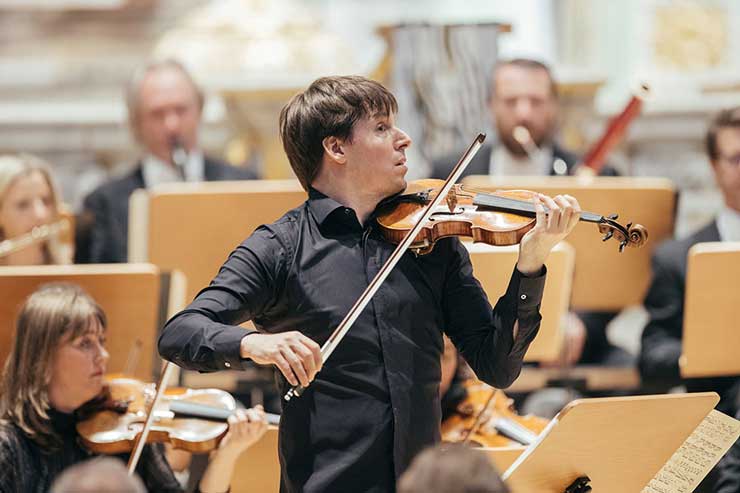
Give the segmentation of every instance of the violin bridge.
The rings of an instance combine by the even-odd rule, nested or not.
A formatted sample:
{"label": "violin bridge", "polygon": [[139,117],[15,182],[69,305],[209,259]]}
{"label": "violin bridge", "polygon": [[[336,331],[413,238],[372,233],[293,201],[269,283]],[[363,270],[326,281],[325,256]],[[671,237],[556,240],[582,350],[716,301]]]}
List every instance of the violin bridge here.
{"label": "violin bridge", "polygon": [[457,196],[455,191],[455,187],[453,187],[448,194],[446,198],[446,202],[450,212],[454,214],[455,211],[458,203]]}

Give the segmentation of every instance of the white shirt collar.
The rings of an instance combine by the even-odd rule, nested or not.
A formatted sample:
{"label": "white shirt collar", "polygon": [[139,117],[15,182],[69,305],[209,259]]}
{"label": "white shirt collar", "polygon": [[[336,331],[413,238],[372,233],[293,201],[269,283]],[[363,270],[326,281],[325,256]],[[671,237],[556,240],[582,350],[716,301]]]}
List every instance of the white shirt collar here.
{"label": "white shirt collar", "polygon": [[540,148],[531,160],[527,157],[520,157],[512,155],[506,147],[502,145],[496,145],[491,155],[489,163],[489,174],[493,176],[548,176],[553,162],[553,148],[550,146],[544,146]]}
{"label": "white shirt collar", "polygon": [[717,217],[717,226],[721,241],[740,241],[740,212],[732,209],[726,206],[724,206],[719,213]]}
{"label": "white shirt collar", "polygon": [[152,154],[147,153],[142,160],[142,170],[144,182],[147,188],[151,188],[159,184],[185,181],[190,182],[195,182],[204,181],[205,177],[205,166],[203,153],[197,150],[188,153],[188,158],[184,166],[184,180],[179,170],[169,163],[166,163]]}

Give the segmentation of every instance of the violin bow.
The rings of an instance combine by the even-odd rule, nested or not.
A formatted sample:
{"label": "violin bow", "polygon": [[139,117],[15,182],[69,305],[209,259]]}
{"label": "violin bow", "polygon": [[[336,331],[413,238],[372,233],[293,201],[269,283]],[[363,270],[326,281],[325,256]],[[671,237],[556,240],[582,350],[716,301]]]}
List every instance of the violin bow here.
{"label": "violin bow", "polygon": [[175,367],[175,365],[168,361],[165,364],[159,380],[154,398],[147,412],[147,416],[142,430],[137,436],[135,440],[131,455],[130,455],[127,467],[129,475],[133,475],[144,447],[154,419],[154,411],[159,403],[166,388],[171,374]]}
{"label": "violin bow", "polygon": [[[441,204],[479,149],[484,141],[486,136],[482,133],[477,135],[473,142],[465,152],[451,172],[436,197],[426,205],[421,216],[417,222],[400,242],[365,290],[352,307],[321,348],[322,363],[328,359],[395,266],[420,232],[435,209]],[[284,399],[287,403],[294,397],[299,397],[305,389],[302,385],[295,385],[284,395]]]}
{"label": "violin bow", "polygon": [[481,424],[484,416],[488,411],[495,400],[497,389],[491,387],[491,393],[487,399],[485,404],[475,417],[474,421],[470,428],[468,429],[462,442],[464,444],[468,444],[473,434],[477,431]]}

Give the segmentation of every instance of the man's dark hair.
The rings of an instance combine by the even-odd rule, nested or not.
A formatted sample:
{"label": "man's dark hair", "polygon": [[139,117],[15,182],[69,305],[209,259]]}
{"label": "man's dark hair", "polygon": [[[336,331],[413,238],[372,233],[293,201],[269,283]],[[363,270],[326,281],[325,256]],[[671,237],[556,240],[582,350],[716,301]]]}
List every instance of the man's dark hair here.
{"label": "man's dark hair", "polygon": [[441,444],[421,452],[413,461],[408,469],[400,478],[398,484],[398,493],[509,493],[509,490],[500,477],[490,460],[484,452],[459,444]]}
{"label": "man's dark hair", "polygon": [[740,128],[740,106],[732,108],[725,109],[719,112],[711,121],[707,132],[705,141],[707,153],[711,162],[716,162],[719,158],[719,150],[717,144],[717,135],[720,130],[724,128]]}
{"label": "man's dark hair", "polygon": [[512,66],[532,70],[540,70],[546,73],[550,82],[550,90],[554,99],[558,99],[558,93],[556,84],[549,66],[538,60],[523,58],[500,60],[493,68],[490,78],[489,77],[490,85],[488,95],[489,99],[492,98],[495,92],[495,78],[498,70],[506,66]]}
{"label": "man's dark hair", "polygon": [[397,112],[397,103],[395,98],[381,83],[359,76],[334,76],[318,78],[304,91],[294,96],[281,111],[279,119],[280,134],[283,146],[292,168],[303,188],[307,190],[318,173],[324,153],[323,140],[327,137],[333,136],[342,139],[351,139],[354,124],[364,118],[379,115],[389,115]]}

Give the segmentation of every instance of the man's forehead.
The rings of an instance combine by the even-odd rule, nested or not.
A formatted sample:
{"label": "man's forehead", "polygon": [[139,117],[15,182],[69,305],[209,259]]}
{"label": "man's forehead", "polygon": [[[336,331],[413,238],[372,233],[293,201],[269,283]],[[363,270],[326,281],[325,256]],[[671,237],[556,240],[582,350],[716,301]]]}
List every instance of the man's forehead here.
{"label": "man's forehead", "polygon": [[535,67],[524,67],[513,65],[506,65],[497,68],[494,74],[493,86],[497,93],[508,92],[536,91],[550,95],[551,91],[551,81],[548,72],[541,68]]}
{"label": "man's forehead", "polygon": [[169,67],[164,67],[152,71],[145,76],[142,80],[139,89],[140,98],[148,104],[155,104],[175,98],[180,99],[184,98],[196,101],[198,98],[196,89],[188,78],[180,70]]}
{"label": "man's forehead", "polygon": [[726,127],[724,128],[720,128],[717,133],[717,143],[720,151],[731,152],[736,152],[740,151],[740,127]]}

